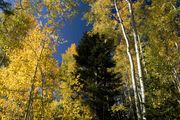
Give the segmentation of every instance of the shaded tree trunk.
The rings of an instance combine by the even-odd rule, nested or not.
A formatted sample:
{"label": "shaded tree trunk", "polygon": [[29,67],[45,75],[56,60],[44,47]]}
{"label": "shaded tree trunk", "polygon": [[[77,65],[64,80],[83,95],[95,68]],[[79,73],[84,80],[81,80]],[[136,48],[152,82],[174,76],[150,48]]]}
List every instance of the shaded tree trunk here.
{"label": "shaded tree trunk", "polygon": [[140,58],[142,63],[143,69],[143,77],[145,78],[148,72],[146,67],[146,63],[145,58],[143,54],[143,46],[142,45],[140,36],[138,34],[138,40],[139,48],[141,56],[141,58]]}

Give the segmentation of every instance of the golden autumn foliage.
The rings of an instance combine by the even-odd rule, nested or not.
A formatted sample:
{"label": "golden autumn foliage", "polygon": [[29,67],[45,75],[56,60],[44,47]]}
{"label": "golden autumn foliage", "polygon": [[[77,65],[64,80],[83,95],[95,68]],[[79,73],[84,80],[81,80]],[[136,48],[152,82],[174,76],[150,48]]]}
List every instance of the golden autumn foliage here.
{"label": "golden autumn foliage", "polygon": [[76,67],[76,62],[74,58],[74,55],[77,55],[76,46],[75,44],[72,44],[70,48],[66,51],[66,53],[62,55],[62,64],[60,68],[60,82],[61,80],[60,88],[62,99],[60,100],[60,104],[62,107],[62,109],[61,118],[67,120],[77,120],[75,119],[82,120],[90,120],[93,118],[92,114],[90,110],[90,107],[83,102],[84,101],[79,94],[80,90],[82,87],[78,80],[78,76],[75,75]]}
{"label": "golden autumn foliage", "polygon": [[[178,120],[180,116],[180,51],[179,47],[180,43],[180,0],[81,0],[0,0],[0,120],[152,120]],[[62,29],[66,23],[72,16],[77,15],[79,11],[84,13],[84,18],[90,26],[91,30],[86,33],[79,43],[78,47],[73,43],[62,56],[62,62],[55,59],[54,52],[60,53],[63,51],[56,51],[56,47],[64,47],[56,45],[62,44],[67,41],[61,35],[65,30]],[[79,29],[78,35],[83,30]],[[80,10],[76,10],[79,6]]]}
{"label": "golden autumn foliage", "polygon": [[[2,111],[1,114],[2,119],[7,119],[16,118],[18,119],[23,117],[27,108],[28,101],[29,97],[29,94],[32,88],[31,87],[32,81],[34,81],[35,85],[33,98],[34,100],[34,106],[35,106],[32,111],[34,111],[34,116],[36,117],[40,117],[40,112],[36,113],[35,111],[41,111],[41,100],[43,96],[44,108],[49,108],[51,104],[51,102],[46,103],[45,101],[52,101],[53,95],[53,89],[55,89],[55,79],[54,79],[57,72],[57,67],[58,67],[56,62],[52,57],[51,59],[52,52],[49,46],[50,41],[45,34],[46,33],[41,32],[38,26],[35,26],[34,30],[29,31],[22,43],[21,47],[20,48],[16,48],[12,50],[7,52],[10,60],[10,64],[6,67],[0,69],[0,87],[1,91],[0,96],[0,106]],[[46,117],[51,119],[52,115],[49,111]],[[41,90],[40,89],[44,89],[44,93],[42,96]],[[37,65],[38,67],[37,71],[35,74],[35,69]],[[46,109],[47,110],[43,112],[48,112],[48,109]],[[44,85],[42,88],[42,81]],[[44,76],[41,75],[43,74]],[[32,77],[35,76],[34,78]],[[41,80],[44,79],[43,81]]]}

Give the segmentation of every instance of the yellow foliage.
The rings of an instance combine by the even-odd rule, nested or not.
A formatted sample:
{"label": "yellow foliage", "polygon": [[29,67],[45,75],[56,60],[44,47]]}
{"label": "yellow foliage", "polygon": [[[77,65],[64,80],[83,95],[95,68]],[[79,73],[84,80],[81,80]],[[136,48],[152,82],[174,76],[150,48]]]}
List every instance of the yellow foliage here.
{"label": "yellow foliage", "polygon": [[122,104],[117,104],[119,105],[113,105],[111,108],[111,110],[114,112],[112,113],[116,112],[121,111],[126,111],[126,107]]}
{"label": "yellow foliage", "polygon": [[76,48],[75,44],[72,44],[70,48],[66,51],[66,53],[62,55],[62,64],[60,70],[60,78],[62,81],[60,85],[62,98],[59,103],[62,108],[62,110],[60,114],[61,118],[65,120],[77,120],[75,119],[82,120],[90,120],[94,117],[93,116],[88,105],[83,104],[83,100],[80,95],[79,97],[79,92],[82,87],[78,80],[78,76],[75,76],[74,73],[76,69],[76,62],[73,56],[76,55],[77,55]]}
{"label": "yellow foliage", "polygon": [[[0,69],[0,90],[1,88],[0,97],[0,106],[3,112],[1,112],[1,118],[4,119],[19,118],[23,118],[28,104],[30,90],[32,90],[31,86],[32,84],[34,74],[35,76],[34,83],[35,81],[34,98],[32,99],[35,99],[33,105],[36,106],[33,110],[33,111],[39,111],[41,110],[41,102],[42,96],[40,95],[39,97],[39,88],[41,88],[42,82],[42,71],[46,77],[44,84],[45,93],[46,97],[43,94],[44,98],[44,100],[52,99],[53,89],[57,87],[45,87],[48,86],[53,86],[54,82],[55,82],[53,78],[48,74],[53,74],[54,78],[57,72],[57,63],[51,56],[52,53],[50,48],[49,47],[49,43],[50,41],[44,33],[42,33],[39,27],[35,27],[33,30],[29,31],[27,35],[23,41],[21,47],[10,51],[7,51],[10,60],[10,64],[6,67]],[[49,107],[48,106],[52,103],[44,103],[44,109]],[[35,117],[40,117],[40,112],[36,113],[36,112],[34,114]],[[48,118],[52,118],[51,112],[47,111],[49,115],[50,116],[45,116]],[[35,69],[37,65],[38,63],[38,68],[37,73],[35,73]],[[42,55],[40,56],[41,52],[42,50]]]}

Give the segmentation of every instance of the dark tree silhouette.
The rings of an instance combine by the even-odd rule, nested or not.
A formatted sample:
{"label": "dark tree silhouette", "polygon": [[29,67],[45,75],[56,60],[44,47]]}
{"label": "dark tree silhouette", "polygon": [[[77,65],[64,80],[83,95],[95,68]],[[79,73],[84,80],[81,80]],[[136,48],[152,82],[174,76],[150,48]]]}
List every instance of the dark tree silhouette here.
{"label": "dark tree silhouette", "polygon": [[80,74],[80,81],[84,86],[82,90],[83,96],[87,102],[92,108],[96,116],[99,120],[108,120],[112,119],[111,106],[115,104],[116,101],[115,98],[119,93],[118,87],[120,87],[120,82],[121,84],[120,77],[115,74],[111,69],[115,64],[112,58],[113,58],[114,50],[115,48],[113,39],[107,38],[103,35],[101,36],[97,34],[91,36],[87,34],[86,33],[80,42],[78,48],[77,47],[78,56],[75,56],[78,66],[78,74]]}

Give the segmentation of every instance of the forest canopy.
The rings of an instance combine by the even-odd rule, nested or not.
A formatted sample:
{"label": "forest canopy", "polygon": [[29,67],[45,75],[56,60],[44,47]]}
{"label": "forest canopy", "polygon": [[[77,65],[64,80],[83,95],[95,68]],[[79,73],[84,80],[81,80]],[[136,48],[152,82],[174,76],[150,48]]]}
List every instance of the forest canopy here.
{"label": "forest canopy", "polygon": [[[176,120],[180,119],[180,0],[9,0],[0,0],[0,120]],[[60,61],[53,55],[59,53],[59,47],[63,48],[66,44],[62,44],[66,41],[62,34],[63,29],[67,26],[65,24],[76,17],[80,17],[79,12],[84,13],[81,19],[86,20],[87,24],[91,26],[91,29],[83,34],[82,38],[78,40],[78,44],[74,42],[61,56],[62,60]],[[72,28],[76,24],[80,24],[72,22]],[[86,10],[82,12],[81,8]],[[73,30],[72,33],[77,34]]]}

